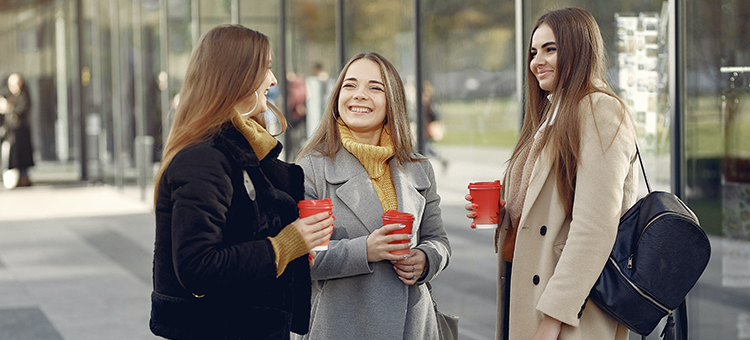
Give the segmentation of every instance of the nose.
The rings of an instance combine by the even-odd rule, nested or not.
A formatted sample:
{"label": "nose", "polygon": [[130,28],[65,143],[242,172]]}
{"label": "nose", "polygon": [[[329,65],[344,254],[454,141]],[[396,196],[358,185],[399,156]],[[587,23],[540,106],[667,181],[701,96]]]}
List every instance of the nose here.
{"label": "nose", "polygon": [[359,87],[355,93],[354,95],[354,99],[363,100],[367,99],[368,98],[367,95],[362,87]]}
{"label": "nose", "polygon": [[271,71],[269,71],[271,76],[272,81],[269,87],[272,87],[276,85],[277,84],[277,80],[273,72]]}

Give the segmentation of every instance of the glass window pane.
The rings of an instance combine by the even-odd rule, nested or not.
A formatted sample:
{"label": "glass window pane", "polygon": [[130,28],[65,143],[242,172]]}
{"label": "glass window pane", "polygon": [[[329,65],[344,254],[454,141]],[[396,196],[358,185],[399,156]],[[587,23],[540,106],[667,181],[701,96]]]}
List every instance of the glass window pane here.
{"label": "glass window pane", "polygon": [[690,308],[691,336],[696,339],[712,338],[731,339],[750,339],[750,301],[747,292],[750,287],[750,104],[750,53],[747,34],[750,3],[735,0],[720,2],[686,2],[686,22],[702,22],[702,29],[685,24],[686,47],[685,140],[685,165],[687,202],[695,211],[712,242],[712,260],[702,278],[691,293]]}
{"label": "glass window pane", "polygon": [[287,48],[286,71],[287,91],[288,95],[286,105],[282,108],[287,117],[289,125],[287,132],[292,142],[288,147],[293,159],[297,155],[308,139],[317,128],[339,71],[337,63],[337,52],[335,25],[335,0],[294,0],[287,1],[286,18],[286,34],[285,41]]}

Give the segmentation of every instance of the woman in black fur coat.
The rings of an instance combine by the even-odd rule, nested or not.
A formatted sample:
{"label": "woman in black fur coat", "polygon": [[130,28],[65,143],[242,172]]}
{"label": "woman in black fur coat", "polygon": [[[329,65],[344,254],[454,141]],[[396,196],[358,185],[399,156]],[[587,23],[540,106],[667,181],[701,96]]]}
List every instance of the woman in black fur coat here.
{"label": "woman in black fur coat", "polygon": [[156,234],[150,328],[154,334],[170,339],[289,339],[291,331],[302,335],[307,332],[310,312],[310,249],[330,238],[333,219],[327,212],[299,219],[296,204],[304,195],[302,169],[277,159],[282,146],[265,128],[263,113],[269,109],[276,114],[284,131],[286,122],[280,112],[265,99],[269,88],[277,83],[270,69],[271,58],[269,38],[259,32],[237,25],[224,25],[212,29],[202,36],[192,54],[155,186]]}

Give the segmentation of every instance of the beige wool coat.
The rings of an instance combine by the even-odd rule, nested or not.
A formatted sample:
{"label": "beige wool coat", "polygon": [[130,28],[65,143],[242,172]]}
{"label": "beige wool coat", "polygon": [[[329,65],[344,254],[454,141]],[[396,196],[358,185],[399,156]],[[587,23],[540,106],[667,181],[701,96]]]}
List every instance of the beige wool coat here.
{"label": "beige wool coat", "polygon": [[[618,100],[600,92],[584,97],[580,106],[581,123],[580,160],[578,167],[572,218],[566,218],[563,205],[558,195],[556,176],[551,170],[552,163],[548,147],[543,148],[533,168],[519,224],[510,278],[509,339],[531,339],[546,313],[563,323],[559,340],[589,340],[628,339],[628,329],[607,316],[593,303],[587,303],[587,297],[603,268],[613,246],[620,217],[635,203],[637,190],[636,143],[635,131],[630,118],[623,118]],[[506,264],[499,250],[498,287],[498,318],[496,334],[497,340],[503,337],[506,276]],[[507,212],[496,233],[496,249],[501,249],[510,224]]]}

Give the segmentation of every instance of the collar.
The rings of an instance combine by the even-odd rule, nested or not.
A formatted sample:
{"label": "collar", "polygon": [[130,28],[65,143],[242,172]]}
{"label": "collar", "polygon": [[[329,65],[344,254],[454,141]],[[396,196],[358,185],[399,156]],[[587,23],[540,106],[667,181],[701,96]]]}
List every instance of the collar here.
{"label": "collar", "polygon": [[276,146],[278,142],[271,134],[256,121],[251,118],[246,119],[242,118],[239,112],[235,110],[236,114],[231,119],[232,124],[246,139],[252,148],[259,160],[263,160]]}

